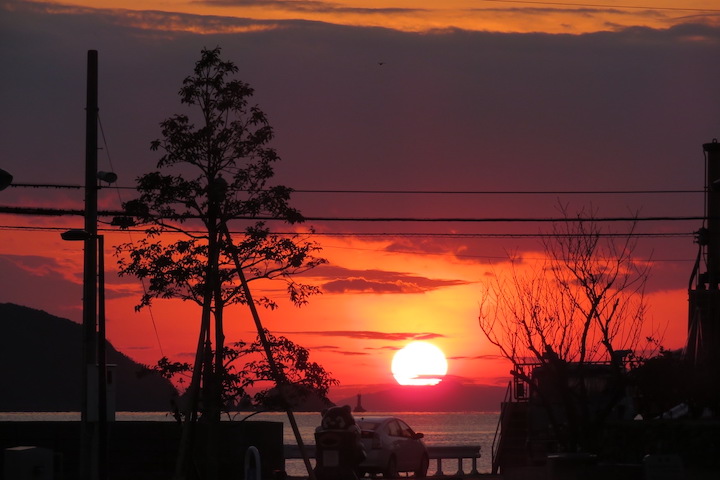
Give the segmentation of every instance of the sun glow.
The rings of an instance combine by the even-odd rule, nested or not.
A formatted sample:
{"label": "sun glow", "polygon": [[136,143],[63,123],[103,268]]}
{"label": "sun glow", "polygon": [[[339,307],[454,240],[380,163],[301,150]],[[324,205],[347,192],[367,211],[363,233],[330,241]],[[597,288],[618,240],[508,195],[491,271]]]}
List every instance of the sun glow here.
{"label": "sun glow", "polygon": [[392,373],[396,380],[401,385],[435,385],[441,382],[443,377],[447,372],[448,366],[446,358],[443,352],[436,346],[427,342],[417,341],[409,344],[397,352],[393,358],[391,368]]}

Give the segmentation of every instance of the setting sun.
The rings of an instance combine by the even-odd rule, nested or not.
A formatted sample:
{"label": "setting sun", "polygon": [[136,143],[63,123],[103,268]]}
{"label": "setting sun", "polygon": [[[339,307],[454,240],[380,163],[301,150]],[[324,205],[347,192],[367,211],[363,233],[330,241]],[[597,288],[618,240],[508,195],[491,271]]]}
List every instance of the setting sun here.
{"label": "setting sun", "polygon": [[397,352],[393,358],[391,368],[392,373],[396,380],[401,385],[435,385],[441,382],[443,376],[447,373],[448,365],[444,353],[436,346],[427,342],[417,341],[409,344]]}

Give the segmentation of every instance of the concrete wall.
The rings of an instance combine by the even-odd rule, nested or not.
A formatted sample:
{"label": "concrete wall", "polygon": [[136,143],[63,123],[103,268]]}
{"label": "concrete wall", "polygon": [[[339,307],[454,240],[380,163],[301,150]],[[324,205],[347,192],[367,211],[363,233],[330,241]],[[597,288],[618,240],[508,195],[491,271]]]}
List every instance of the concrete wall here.
{"label": "concrete wall", "polygon": [[[171,479],[174,468],[176,455],[181,433],[181,426],[174,422],[123,422],[108,423],[108,471],[110,480]],[[76,479],[79,471],[80,445],[80,422],[0,422],[0,480],[13,480],[4,478],[5,449],[21,446],[34,446],[53,451],[54,463],[54,479]],[[242,422],[222,422],[220,444],[221,475],[225,478],[243,478],[245,452],[249,446],[256,446],[260,453],[262,478],[273,478],[274,472],[285,469],[283,450],[283,424],[279,422],[246,421]],[[206,425],[198,424],[197,439],[193,457],[199,471],[203,469],[206,456],[205,447],[207,434]]]}

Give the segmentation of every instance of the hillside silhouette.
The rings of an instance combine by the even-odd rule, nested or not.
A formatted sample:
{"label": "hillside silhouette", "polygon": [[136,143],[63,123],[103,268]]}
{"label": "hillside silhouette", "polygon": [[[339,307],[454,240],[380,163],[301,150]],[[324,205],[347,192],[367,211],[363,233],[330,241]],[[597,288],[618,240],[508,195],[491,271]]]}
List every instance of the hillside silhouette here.
{"label": "hillside silhouette", "polygon": [[[43,311],[3,302],[0,306],[0,392],[0,411],[80,411],[82,390],[82,327],[78,324]],[[118,351],[108,341],[107,346],[107,363],[116,365],[114,370],[116,411],[169,411],[171,399],[177,392],[169,381],[155,374],[138,376],[143,367]]]}
{"label": "hillside silhouette", "polygon": [[[453,379],[446,379],[437,385],[431,386],[394,386],[386,390],[362,394],[362,405],[368,412],[460,412],[467,411],[490,412],[499,411],[500,405],[506,390],[503,386],[461,384]],[[355,406],[357,402],[357,397],[350,397],[337,402],[338,405],[347,405]]]}

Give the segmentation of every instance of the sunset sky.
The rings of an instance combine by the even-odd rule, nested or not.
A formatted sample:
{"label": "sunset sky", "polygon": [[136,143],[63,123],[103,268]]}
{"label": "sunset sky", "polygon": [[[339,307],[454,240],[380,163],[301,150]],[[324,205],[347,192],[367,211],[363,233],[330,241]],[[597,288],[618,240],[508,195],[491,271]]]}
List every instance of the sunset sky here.
{"label": "sunset sky", "polygon": [[[329,263],[306,278],[325,292],[300,309],[285,305],[273,312],[260,311],[267,328],[302,345],[342,383],[334,398],[394,383],[390,367],[392,354],[413,339],[428,340],[448,355],[448,375],[467,383],[506,384],[509,368],[483,338],[476,322],[483,281],[506,268],[509,253],[529,262],[541,258],[538,234],[551,228],[546,222],[488,220],[558,218],[558,203],[569,203],[571,210],[593,207],[601,217],[663,217],[667,220],[643,222],[638,254],[654,263],[648,290],[651,322],[663,331],[666,348],[680,348],[685,342],[688,281],[697,250],[692,234],[702,222],[677,218],[703,216],[704,159],[702,145],[720,136],[720,10],[716,0],[481,1],[359,0],[63,1],[39,2],[0,0],[0,168],[13,174],[15,183],[81,185],[84,179],[86,58],[90,48],[99,51],[100,169],[116,171],[120,188],[100,191],[100,209],[117,209],[134,195],[134,178],[153,169],[159,156],[148,147],[160,135],[159,122],[183,110],[176,93],[204,47],[222,46],[222,57],[239,65],[238,77],[255,88],[254,100],[267,114],[276,134],[273,144],[283,159],[276,167],[276,180],[297,190],[292,201],[309,218]],[[60,241],[59,232],[83,225],[82,216],[50,217],[0,214],[0,301],[24,305],[77,321],[81,318],[82,245]],[[134,311],[142,286],[134,279],[116,277],[112,246],[141,237],[101,224],[107,245],[108,337],[117,348],[141,363],[153,363],[162,355],[187,361],[195,346],[199,309],[171,301],[157,301],[151,310]],[[0,206],[83,208],[83,190],[12,187],[0,192]],[[252,339],[252,322],[246,308],[236,308],[229,317],[227,340]],[[341,221],[385,217],[417,221]],[[620,232],[628,225],[615,222],[611,227]]]}

